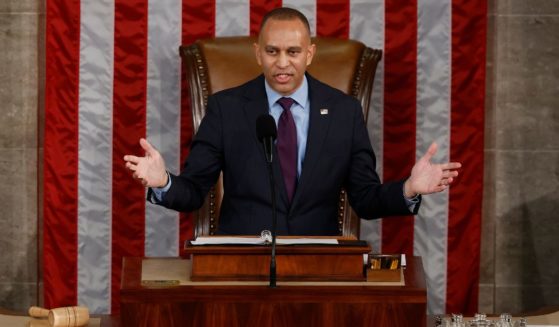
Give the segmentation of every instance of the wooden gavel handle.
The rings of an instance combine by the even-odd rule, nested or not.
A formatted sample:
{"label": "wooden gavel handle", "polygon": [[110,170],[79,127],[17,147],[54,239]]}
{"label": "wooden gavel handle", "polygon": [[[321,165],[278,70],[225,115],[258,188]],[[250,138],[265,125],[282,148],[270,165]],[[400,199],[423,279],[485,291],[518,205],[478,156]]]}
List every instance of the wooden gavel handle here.
{"label": "wooden gavel handle", "polygon": [[36,318],[47,318],[50,310],[41,307],[33,306],[31,307],[30,307],[28,312],[29,314],[29,316]]}

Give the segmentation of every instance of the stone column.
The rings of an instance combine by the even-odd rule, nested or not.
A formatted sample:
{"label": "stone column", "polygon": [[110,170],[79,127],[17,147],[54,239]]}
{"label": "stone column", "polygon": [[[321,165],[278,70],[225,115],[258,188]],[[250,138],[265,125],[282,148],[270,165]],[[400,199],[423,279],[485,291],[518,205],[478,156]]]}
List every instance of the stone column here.
{"label": "stone column", "polygon": [[38,162],[39,150],[38,127],[40,88],[40,72],[42,68],[43,47],[42,40],[44,15],[43,3],[39,0],[1,0],[0,5],[0,178],[1,183],[0,190],[1,207],[0,212],[0,307],[15,310],[23,310],[38,301],[38,288],[39,284],[38,265]]}
{"label": "stone column", "polygon": [[480,312],[525,312],[545,306],[559,305],[559,0],[489,0],[486,123],[485,178],[480,294]]}

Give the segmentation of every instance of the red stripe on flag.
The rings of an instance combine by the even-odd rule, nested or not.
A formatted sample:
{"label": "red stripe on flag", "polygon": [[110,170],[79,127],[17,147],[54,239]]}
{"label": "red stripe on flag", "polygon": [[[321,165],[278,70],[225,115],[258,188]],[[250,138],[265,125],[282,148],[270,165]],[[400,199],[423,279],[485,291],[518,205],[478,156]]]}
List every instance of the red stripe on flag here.
{"label": "red stripe on flag", "polygon": [[275,8],[282,7],[282,0],[250,0],[250,35],[254,36],[258,35],[262,19],[266,13],[270,11]]}
{"label": "red stripe on flag", "polygon": [[461,312],[471,315],[477,311],[479,274],[481,219],[481,209],[483,185],[483,173],[484,147],[484,117],[485,71],[487,9],[485,0],[454,0],[452,6],[452,74],[451,97],[451,137],[450,160],[464,163],[456,184],[450,188],[449,200],[447,290],[446,312]]}
{"label": "red stripe on flag", "polygon": [[47,1],[46,48],[45,121],[44,152],[44,181],[43,266],[44,300],[46,308],[77,305],[77,216],[78,130],[79,63],[80,21],[80,3],[75,1],[61,1]]}
{"label": "red stripe on flag", "polygon": [[119,294],[122,256],[144,256],[145,228],[145,191],[143,186],[132,178],[124,165],[123,158],[124,154],[136,154],[143,155],[143,151],[139,145],[138,140],[146,135],[146,97],[147,63],[147,2],[143,0],[116,0],[115,5],[115,26],[113,116],[113,175],[112,218],[112,313],[119,312]]}
{"label": "red stripe on flag", "polygon": [[[192,43],[201,38],[213,37],[215,34],[215,0],[183,0],[182,7],[182,44],[187,45]],[[181,168],[188,155],[193,135],[192,120],[192,116],[188,83],[184,66],[181,64],[181,117],[180,140],[181,147],[180,164]],[[193,238],[193,223],[191,214],[181,213],[180,216],[179,249],[179,254],[185,241]]]}
{"label": "red stripe on flag", "polygon": [[318,0],[316,4],[317,6],[316,32],[317,36],[324,37],[347,38],[349,37],[349,31],[350,25],[349,21],[350,17],[350,1],[342,1],[336,2],[329,0]]}
{"label": "red stripe on flag", "polygon": [[[408,176],[415,161],[416,127],[416,109],[417,35],[417,3],[413,1],[397,0],[385,0],[385,50],[384,59],[385,63],[384,96],[384,129],[383,180],[388,181],[400,180]],[[382,251],[386,253],[405,253],[413,256],[413,238],[414,232],[413,219],[409,217],[391,217],[382,221]]]}

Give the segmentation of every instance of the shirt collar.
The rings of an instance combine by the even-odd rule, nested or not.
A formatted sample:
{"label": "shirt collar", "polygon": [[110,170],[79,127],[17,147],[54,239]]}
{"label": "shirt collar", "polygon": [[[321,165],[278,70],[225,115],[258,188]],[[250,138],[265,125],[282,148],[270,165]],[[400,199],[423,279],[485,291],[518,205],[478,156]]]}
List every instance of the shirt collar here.
{"label": "shirt collar", "polygon": [[[301,85],[295,92],[290,95],[285,96],[285,97],[289,97],[293,99],[296,103],[300,105],[301,107],[306,108],[308,99],[308,88],[307,77],[305,76]],[[280,94],[274,90],[270,87],[265,79],[265,89],[268,101],[269,107],[270,109],[280,98],[284,97],[284,96]]]}

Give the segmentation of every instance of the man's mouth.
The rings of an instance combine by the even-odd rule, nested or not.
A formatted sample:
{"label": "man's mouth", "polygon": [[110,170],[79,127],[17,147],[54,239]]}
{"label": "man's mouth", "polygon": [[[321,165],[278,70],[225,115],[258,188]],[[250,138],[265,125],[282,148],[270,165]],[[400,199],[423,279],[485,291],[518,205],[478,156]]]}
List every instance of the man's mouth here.
{"label": "man's mouth", "polygon": [[288,73],[280,73],[274,75],[274,79],[279,83],[285,83],[289,82],[289,81],[293,75]]}

